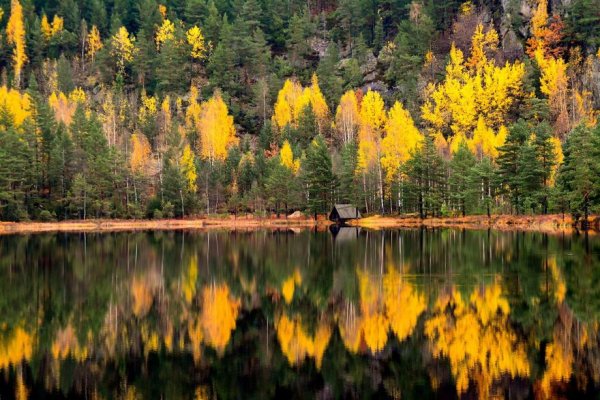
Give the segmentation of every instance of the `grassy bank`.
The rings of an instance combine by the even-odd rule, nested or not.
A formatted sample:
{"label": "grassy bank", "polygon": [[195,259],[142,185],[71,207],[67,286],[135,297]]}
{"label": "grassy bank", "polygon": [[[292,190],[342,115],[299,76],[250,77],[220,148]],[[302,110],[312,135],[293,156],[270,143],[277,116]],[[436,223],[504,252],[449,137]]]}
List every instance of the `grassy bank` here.
{"label": "grassy bank", "polygon": [[231,216],[223,218],[179,219],[144,220],[83,220],[52,222],[0,222],[0,234],[55,232],[100,232],[123,231],[156,230],[212,229],[216,228],[229,229],[280,228],[298,228],[313,227],[317,225],[322,225],[324,221],[316,222],[312,219],[304,218],[300,219],[266,218],[238,217]]}
{"label": "grassy bank", "polygon": [[[561,232],[570,233],[576,231],[575,222],[573,218],[569,215],[557,214],[549,215],[526,216],[504,215],[493,215],[489,218],[484,215],[444,218],[434,218],[422,219],[415,217],[391,217],[373,216],[354,221],[350,224],[357,226],[374,229],[385,228],[414,228],[423,226],[432,228],[437,227],[449,227],[471,229],[485,229],[490,228],[500,230],[514,230],[548,232]],[[590,218],[591,228],[597,228],[598,224],[598,218],[594,216]]]}
{"label": "grassy bank", "polygon": [[[323,229],[331,223],[322,216],[316,221],[309,217],[295,218],[256,218],[249,215],[240,217],[231,216],[190,219],[134,220],[83,220],[52,222],[0,222],[0,234],[55,232],[99,232],[122,231],[157,230],[213,229],[304,228],[318,227]],[[472,229],[486,229],[532,231],[552,233],[572,233],[576,231],[575,222],[571,216],[558,214],[534,216],[515,216],[511,215],[475,216],[421,219],[416,217],[400,216],[372,216],[350,222],[350,225],[373,229],[396,228],[417,228],[422,227],[437,228],[442,227]],[[598,230],[599,217],[590,217],[591,224],[590,228]]]}

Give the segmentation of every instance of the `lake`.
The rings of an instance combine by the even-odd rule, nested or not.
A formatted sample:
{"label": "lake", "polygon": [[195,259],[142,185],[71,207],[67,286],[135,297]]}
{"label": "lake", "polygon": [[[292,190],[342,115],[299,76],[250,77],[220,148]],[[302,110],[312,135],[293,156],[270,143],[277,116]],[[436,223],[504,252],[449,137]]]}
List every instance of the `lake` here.
{"label": "lake", "polygon": [[567,398],[597,397],[600,393],[600,237],[589,235],[552,235],[534,233],[440,229],[430,230],[371,230],[344,228],[336,232],[304,230],[200,231],[16,235],[0,237],[0,369],[0,398],[176,399],[353,398]]}

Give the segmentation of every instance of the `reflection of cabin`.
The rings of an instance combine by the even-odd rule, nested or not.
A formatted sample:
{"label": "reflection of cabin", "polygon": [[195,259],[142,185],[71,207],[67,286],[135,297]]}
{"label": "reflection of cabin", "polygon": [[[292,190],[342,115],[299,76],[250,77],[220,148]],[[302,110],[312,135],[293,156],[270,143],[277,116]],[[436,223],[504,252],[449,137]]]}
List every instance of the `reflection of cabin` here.
{"label": "reflection of cabin", "polygon": [[338,223],[342,224],[350,220],[362,218],[359,210],[355,206],[348,204],[336,204],[333,208],[329,215],[329,220]]}
{"label": "reflection of cabin", "polygon": [[350,227],[337,224],[331,224],[329,229],[333,236],[336,245],[355,242],[359,237],[361,233],[361,227]]}

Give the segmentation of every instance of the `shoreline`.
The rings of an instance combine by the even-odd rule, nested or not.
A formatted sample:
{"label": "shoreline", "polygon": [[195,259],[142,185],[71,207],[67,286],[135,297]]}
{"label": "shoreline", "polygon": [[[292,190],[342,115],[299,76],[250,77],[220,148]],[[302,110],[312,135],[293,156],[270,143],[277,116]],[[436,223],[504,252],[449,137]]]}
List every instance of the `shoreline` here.
{"label": "shoreline", "polygon": [[[401,216],[395,217],[375,216],[353,221],[348,225],[371,229],[400,228],[417,228],[421,227],[434,228],[485,229],[492,229],[502,231],[516,231],[550,233],[562,233],[571,234],[580,231],[576,228],[574,219],[570,215],[554,214],[529,216],[503,215],[493,215],[489,218],[485,215],[476,215],[461,217],[431,218],[421,219],[417,217],[405,217]],[[590,215],[590,227],[588,231],[594,233],[598,232],[598,225],[599,217]]]}
{"label": "shoreline", "polygon": [[192,230],[225,229],[275,229],[306,228],[324,225],[328,225],[330,221],[315,221],[311,219],[287,219],[283,218],[271,219],[241,218],[166,219],[156,220],[138,220],[104,219],[76,220],[53,222],[0,222],[0,235],[63,232],[123,232],[127,231]]}
{"label": "shoreline", "polygon": [[[223,218],[214,217],[191,219],[135,220],[105,219],[75,220],[55,222],[0,222],[0,235],[63,232],[114,232],[156,230],[205,230],[220,229],[241,230],[264,229],[287,229],[326,228],[333,223],[325,219],[299,218],[266,218],[262,219],[242,216],[237,218],[231,216]],[[417,217],[405,216],[373,216],[351,221],[346,225],[370,229],[409,228],[413,229],[422,227],[429,228],[488,229],[507,231],[521,231],[551,233],[565,233],[569,234],[578,232],[571,216],[559,214],[533,216],[493,215],[489,218],[485,216],[474,216],[421,219]],[[594,216],[590,218],[591,232],[597,233],[599,217]]]}

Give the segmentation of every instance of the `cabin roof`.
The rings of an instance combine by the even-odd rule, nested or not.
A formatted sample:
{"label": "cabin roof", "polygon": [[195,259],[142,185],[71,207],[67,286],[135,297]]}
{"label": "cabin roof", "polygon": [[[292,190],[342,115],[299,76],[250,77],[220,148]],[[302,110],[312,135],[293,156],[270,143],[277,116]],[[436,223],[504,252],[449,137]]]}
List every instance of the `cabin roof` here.
{"label": "cabin roof", "polygon": [[350,219],[361,218],[361,215],[359,210],[354,206],[350,204],[336,204],[331,212],[336,211],[340,219]]}

